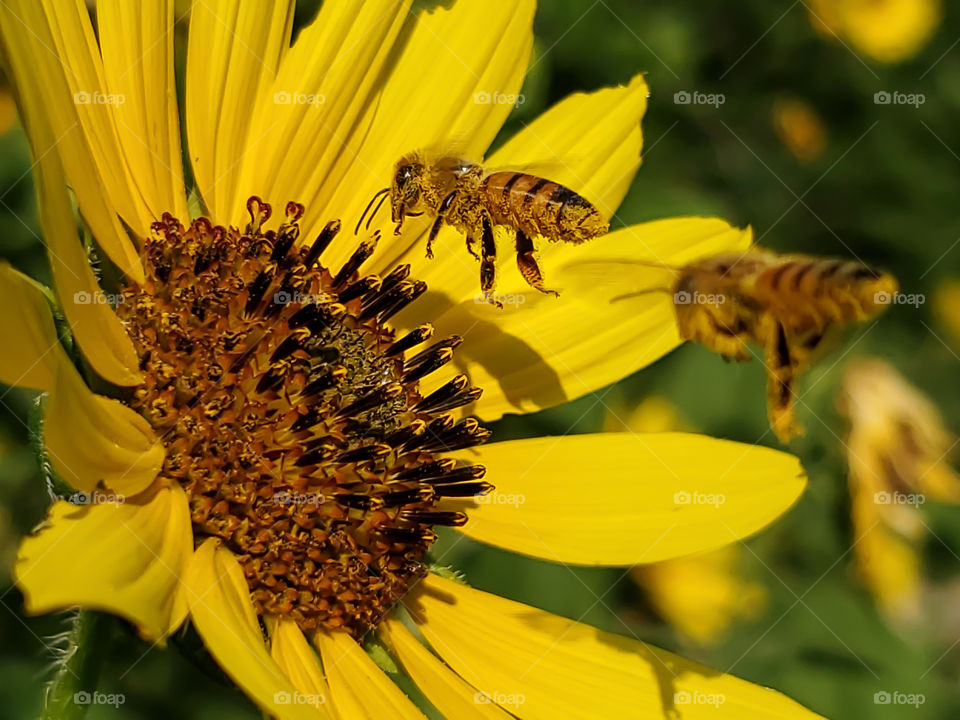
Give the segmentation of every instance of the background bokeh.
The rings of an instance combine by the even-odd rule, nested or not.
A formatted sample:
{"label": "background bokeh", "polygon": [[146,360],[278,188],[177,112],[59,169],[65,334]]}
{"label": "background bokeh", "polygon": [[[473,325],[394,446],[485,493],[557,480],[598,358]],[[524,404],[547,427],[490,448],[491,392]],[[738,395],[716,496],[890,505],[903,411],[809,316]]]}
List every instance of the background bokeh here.
{"label": "background bokeh", "polygon": [[[897,274],[904,292],[922,295],[923,304],[894,306],[876,322],[854,330],[803,382],[800,415],[808,434],[791,445],[809,472],[810,489],[786,516],[741,548],[730,571],[767,598],[710,644],[698,644],[665,621],[646,589],[624,570],[576,569],[523,559],[445,533],[434,555],[463,571],[476,586],[611,630],[641,638],[758,683],[775,687],[829,718],[956,718],[960,711],[960,507],[930,502],[921,509],[928,534],[921,547],[926,577],[919,621],[907,625],[886,618],[856,576],[843,439],[847,430],[834,402],[846,362],[862,354],[884,357],[937,403],[947,427],[960,430],[960,341],[936,306],[939,289],[960,275],[960,8],[949,2],[927,41],[917,41],[896,64],[878,62],[854,35],[815,29],[810,9],[821,4],[802,0],[545,0],[538,11],[536,61],[504,138],[568,93],[626,81],[638,70],[646,71],[652,94],[645,122],[644,163],[613,224],[617,226],[677,215],[716,215],[753,228],[760,243],[775,249],[859,259]],[[688,345],[615,387],[538,415],[504,419],[492,428],[499,439],[532,435],[582,433],[613,427],[647,397],[663,397],[690,428],[743,442],[779,446],[766,424],[763,368],[757,363],[730,365],[701,347]],[[28,422],[33,400],[28,392],[3,389],[0,398],[0,720],[34,717],[64,618],[26,618],[8,572],[18,537],[38,522],[48,501],[30,445]],[[189,636],[166,650],[142,643],[118,621],[99,689],[126,694],[123,708],[93,707],[88,717],[258,718],[259,714],[243,696],[191,661]],[[47,279],[26,143],[5,85],[0,96],[0,255],[39,279]],[[877,704],[875,692],[921,693],[925,700],[919,707]],[[923,96],[911,104],[885,103],[879,93]],[[318,2],[300,2],[297,24],[310,20]],[[603,478],[584,478],[584,491],[604,493]],[[682,103],[684,92],[715,101]]]}

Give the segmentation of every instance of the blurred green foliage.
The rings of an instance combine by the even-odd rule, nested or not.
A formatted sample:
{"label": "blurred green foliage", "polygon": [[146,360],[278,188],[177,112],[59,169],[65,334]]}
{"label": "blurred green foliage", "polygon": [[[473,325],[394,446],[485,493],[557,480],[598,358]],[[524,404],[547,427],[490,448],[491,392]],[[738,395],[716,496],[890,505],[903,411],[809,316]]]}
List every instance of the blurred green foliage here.
{"label": "blurred green foliage", "polygon": [[[640,591],[622,570],[574,569],[521,558],[444,533],[434,555],[463,571],[473,585],[617,632],[628,633],[788,694],[829,718],[953,718],[959,716],[960,620],[955,613],[929,614],[922,629],[908,633],[887,626],[851,573],[851,538],[844,458],[838,439],[845,431],[833,404],[844,363],[857,354],[885,357],[937,401],[949,427],[960,430],[960,361],[928,301],[939,281],[960,274],[960,122],[960,9],[952,4],[930,44],[913,60],[891,67],[874,64],[814,32],[803,3],[762,0],[548,0],[538,10],[536,59],[523,90],[525,101],[510,119],[501,140],[569,92],[625,82],[637,71],[647,71],[652,93],[646,119],[644,163],[613,224],[618,225],[677,215],[717,215],[754,229],[761,243],[776,249],[854,258],[896,273],[904,291],[927,296],[922,307],[894,306],[876,325],[863,328],[806,378],[800,415],[809,433],[792,446],[810,473],[810,489],[791,512],[747,545],[744,573],[766,585],[771,597],[767,611],[710,649],[690,645],[653,614]],[[760,364],[728,365],[701,347],[684,346],[652,367],[600,393],[534,416],[508,417],[493,427],[497,438],[598,431],[610,409],[623,410],[652,394],[667,396],[696,428],[712,435],[776,446],[765,421],[764,375]],[[41,518],[47,498],[27,442],[31,395],[11,388],[0,399],[0,649],[0,720],[34,717],[52,658],[48,638],[65,627],[63,617],[24,618],[18,591],[9,582],[9,557],[16,538]],[[123,622],[116,621],[100,690],[126,694],[124,707],[92,707],[89,717],[257,718],[259,714],[245,698],[187,660],[196,639],[187,635],[173,652],[143,644]],[[25,140],[17,128],[0,137],[0,254],[41,280],[47,278]],[[960,600],[960,510],[951,506],[928,507],[928,571],[942,587],[944,609]],[[773,105],[782,98],[802,99],[822,117],[827,132],[824,152],[810,163],[800,163],[773,130]],[[917,709],[874,704],[877,691],[923,693],[927,701]],[[927,101],[919,107],[874,104],[876,91],[923,93]],[[726,101],[720,106],[675,104],[676,91],[721,93]],[[303,2],[297,14],[298,26],[310,19],[317,3]],[[589,491],[604,492],[603,478],[588,478]]]}

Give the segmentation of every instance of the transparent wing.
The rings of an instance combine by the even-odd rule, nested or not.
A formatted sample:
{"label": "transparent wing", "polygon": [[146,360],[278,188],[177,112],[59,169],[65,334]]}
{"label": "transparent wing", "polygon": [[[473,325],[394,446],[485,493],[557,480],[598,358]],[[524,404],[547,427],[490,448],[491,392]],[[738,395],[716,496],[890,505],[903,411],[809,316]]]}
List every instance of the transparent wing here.
{"label": "transparent wing", "polygon": [[566,185],[572,174],[569,163],[557,158],[551,159],[533,160],[519,164],[513,164],[505,166],[484,166],[485,176],[499,172],[520,172],[560,183]]}

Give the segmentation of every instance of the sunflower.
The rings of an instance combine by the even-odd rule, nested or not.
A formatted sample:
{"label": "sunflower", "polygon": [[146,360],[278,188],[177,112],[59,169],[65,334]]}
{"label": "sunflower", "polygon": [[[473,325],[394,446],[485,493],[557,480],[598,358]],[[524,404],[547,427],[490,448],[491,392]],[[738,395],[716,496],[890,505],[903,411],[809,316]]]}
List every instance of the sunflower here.
{"label": "sunflower", "polygon": [[[0,299],[6,309],[0,380],[45,392],[45,457],[74,494],[53,504],[44,525],[22,543],[14,574],[31,614],[78,606],[114,612],[159,643],[189,619],[220,666],[267,714],[283,718],[423,717],[360,643],[376,635],[439,712],[448,717],[717,717],[814,717],[792,700],[655,648],[473,588],[429,560],[435,525],[452,525],[468,537],[534,557],[571,564],[628,566],[716,548],[757,531],[791,506],[806,484],[797,460],[781,452],[693,435],[613,433],[490,443],[479,421],[547,407],[602,389],[680,344],[668,301],[648,295],[611,303],[623,288],[581,279],[578,267],[606,268],[642,255],[677,264],[696,256],[745,248],[751,235],[715,219],[673,219],[625,228],[581,248],[553,247],[544,266],[563,293],[559,299],[528,293],[518,273],[503,273],[502,290],[524,300],[502,310],[474,301],[475,275],[454,232],[441,235],[435,261],[423,261],[422,225],[378,243],[379,227],[357,241],[341,229],[386,182],[395,159],[412,148],[456,145],[466,156],[482,158],[517,98],[531,54],[534,4],[463,0],[425,8],[394,0],[328,1],[291,42],[293,4],[203,0],[190,9],[183,116],[189,173],[184,170],[174,59],[174,2],[98,2],[94,27],[81,0],[10,0],[0,10],[3,46],[32,148],[54,294],[7,265],[0,266]],[[500,167],[559,160],[554,179],[587,196],[610,217],[639,166],[647,86],[638,76],[625,86],[570,96],[534,121],[487,159]],[[676,492],[712,494],[723,489],[724,506],[677,505]],[[78,241],[71,189],[90,247]],[[56,295],[64,322],[55,322],[49,299]]]}
{"label": "sunflower", "polygon": [[846,444],[857,572],[864,585],[874,594],[881,609],[896,621],[916,621],[920,618],[923,583],[922,542],[929,532],[921,507],[929,500],[960,503],[960,477],[946,461],[955,442],[934,404],[887,363],[877,358],[864,358],[850,365],[844,374],[842,394],[837,402],[851,424]]}
{"label": "sunflower", "polygon": [[815,29],[822,34],[849,45],[856,52],[883,63],[896,63],[910,59],[922,49],[939,24],[942,13],[942,0],[812,0],[808,6],[811,21]]}

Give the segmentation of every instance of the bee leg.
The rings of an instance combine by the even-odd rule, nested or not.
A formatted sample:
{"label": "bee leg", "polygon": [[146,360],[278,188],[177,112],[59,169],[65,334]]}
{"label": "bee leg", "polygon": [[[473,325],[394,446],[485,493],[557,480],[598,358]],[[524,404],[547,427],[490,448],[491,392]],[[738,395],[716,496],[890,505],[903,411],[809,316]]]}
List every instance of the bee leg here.
{"label": "bee leg", "polygon": [[751,358],[745,341],[742,336],[747,329],[738,323],[730,325],[711,314],[707,316],[714,330],[712,337],[713,349],[724,357],[725,361],[730,362],[734,360],[738,362],[745,362]]}
{"label": "bee leg", "polygon": [[432,249],[432,245],[437,237],[444,222],[446,214],[449,209],[456,194],[456,191],[452,191],[444,198],[439,207],[437,216],[431,228],[428,238],[426,250],[426,258],[431,259],[434,257]]}
{"label": "bee leg", "polygon": [[487,302],[502,308],[502,303],[495,300],[492,293],[495,286],[495,277],[496,247],[491,218],[485,215],[481,219],[482,230],[481,247],[482,253],[480,275],[481,289]]}
{"label": "bee leg", "polygon": [[466,237],[466,244],[467,250],[478,262],[481,258],[480,257],[474,248],[476,241],[472,235],[468,234]]}
{"label": "bee leg", "polygon": [[432,249],[432,245],[436,238],[443,224],[443,217],[438,216],[435,220],[431,228],[428,238],[426,248],[426,257],[429,259],[433,259],[434,255]]}
{"label": "bee leg", "polygon": [[541,271],[535,258],[533,241],[522,230],[516,229],[516,238],[517,264],[522,276],[529,285],[543,293],[559,296],[559,292],[544,287]]}
{"label": "bee leg", "polygon": [[803,432],[795,417],[795,399],[794,384],[797,368],[790,349],[790,343],[783,325],[778,321],[767,335],[766,360],[768,375],[768,413],[771,426],[778,438],[785,443]]}

